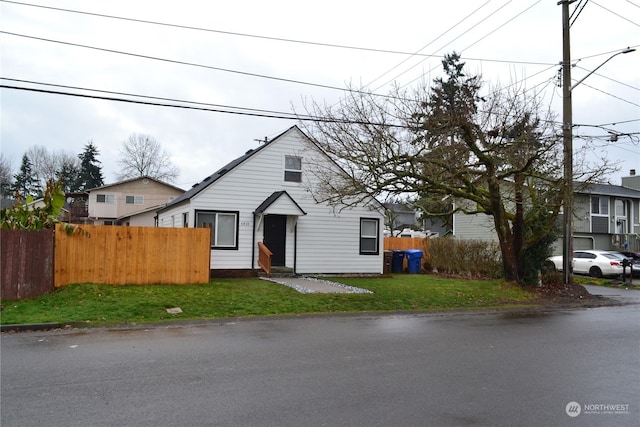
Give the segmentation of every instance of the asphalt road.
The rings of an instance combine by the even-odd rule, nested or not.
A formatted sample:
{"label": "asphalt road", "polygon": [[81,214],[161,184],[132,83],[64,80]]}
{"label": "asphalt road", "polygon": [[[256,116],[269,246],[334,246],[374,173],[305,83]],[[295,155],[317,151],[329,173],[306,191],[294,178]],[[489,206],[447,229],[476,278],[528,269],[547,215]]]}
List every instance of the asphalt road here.
{"label": "asphalt road", "polygon": [[[338,316],[248,320],[126,330],[81,330],[3,334],[1,338],[1,426],[336,426],[463,426],[467,425],[518,426],[637,426],[640,419],[640,305],[572,310],[495,313]],[[640,302],[640,291],[629,291]]]}

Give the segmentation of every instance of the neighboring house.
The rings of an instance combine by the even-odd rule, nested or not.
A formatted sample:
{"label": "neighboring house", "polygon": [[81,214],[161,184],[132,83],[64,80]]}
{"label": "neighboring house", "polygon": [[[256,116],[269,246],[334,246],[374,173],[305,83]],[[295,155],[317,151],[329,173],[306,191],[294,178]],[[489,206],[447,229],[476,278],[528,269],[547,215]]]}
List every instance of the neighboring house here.
{"label": "neighboring house", "polygon": [[337,180],[343,171],[320,150],[297,126],[293,126],[278,136],[231,162],[158,211],[158,225],[167,227],[211,227],[211,267],[213,276],[253,274],[258,270],[259,242],[264,243],[272,253],[271,262],[273,266],[285,267],[297,274],[381,274],[383,270],[383,207],[375,200],[352,207],[336,207],[314,201],[314,192],[318,187],[317,175],[313,172],[318,167],[334,171]]}
{"label": "neighboring house", "polygon": [[[622,178],[622,185],[594,184],[586,185],[577,181],[574,185],[573,218],[574,249],[596,249],[611,250],[627,248],[631,250],[640,250],[640,177],[632,170],[630,176]],[[491,216],[478,214],[472,215],[467,215],[457,212],[454,216],[454,235],[461,239],[486,240],[497,240]],[[561,240],[555,244],[554,252],[559,255],[562,251]],[[561,215],[558,224],[563,224]]]}
{"label": "neighboring house", "polygon": [[405,228],[421,228],[420,221],[419,222],[420,213],[414,209],[407,203],[383,203],[384,207],[386,208],[385,219],[385,226],[391,230],[401,230]]}
{"label": "neighboring house", "polygon": [[88,223],[99,225],[111,225],[152,226],[156,225],[155,216],[156,210],[162,207],[172,200],[183,194],[184,190],[150,177],[144,176],[123,181],[87,190],[88,198]]}
{"label": "neighboring house", "polygon": [[440,236],[446,235],[448,230],[439,218],[422,218],[421,210],[413,208],[409,203],[384,203],[385,210],[385,225],[388,235],[395,235],[406,229],[418,230],[431,235]]}

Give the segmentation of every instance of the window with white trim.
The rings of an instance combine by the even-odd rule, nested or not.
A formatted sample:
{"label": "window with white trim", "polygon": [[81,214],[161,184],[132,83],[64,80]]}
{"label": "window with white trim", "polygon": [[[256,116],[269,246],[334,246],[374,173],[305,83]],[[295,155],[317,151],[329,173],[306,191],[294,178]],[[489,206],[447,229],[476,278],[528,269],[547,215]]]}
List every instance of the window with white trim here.
{"label": "window with white trim", "polygon": [[196,227],[206,228],[210,228],[211,232],[211,247],[218,249],[237,249],[238,223],[238,212],[214,211],[196,211]]}
{"label": "window with white trim", "polygon": [[360,218],[360,249],[359,251],[361,255],[375,255],[379,254],[379,220],[371,218]]}
{"label": "window with white trim", "polygon": [[609,215],[609,197],[603,196],[591,196],[591,210],[592,215]]}
{"label": "window with white trim", "polygon": [[114,204],[115,202],[115,196],[112,194],[97,194],[96,197],[96,201],[97,203],[101,203]]}
{"label": "window with white trim", "polygon": [[142,196],[125,196],[125,203],[127,204],[131,204],[140,205],[144,204],[144,197]]}
{"label": "window with white trim", "polygon": [[299,183],[302,182],[302,158],[295,156],[285,156],[285,163],[284,180],[287,182],[295,182]]}

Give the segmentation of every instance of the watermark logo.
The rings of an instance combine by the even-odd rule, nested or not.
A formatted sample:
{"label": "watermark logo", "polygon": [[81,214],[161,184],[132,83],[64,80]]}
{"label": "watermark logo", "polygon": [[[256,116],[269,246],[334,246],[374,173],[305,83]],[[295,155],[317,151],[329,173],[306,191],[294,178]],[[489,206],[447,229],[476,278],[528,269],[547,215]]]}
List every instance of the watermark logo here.
{"label": "watermark logo", "polygon": [[575,401],[571,401],[566,405],[565,410],[568,416],[572,417],[576,417],[582,414],[585,415],[614,415],[629,414],[629,404],[617,403],[585,403],[581,404]]}
{"label": "watermark logo", "polygon": [[582,411],[581,406],[578,402],[572,401],[567,404],[565,409],[568,416],[573,417],[577,417],[581,412]]}

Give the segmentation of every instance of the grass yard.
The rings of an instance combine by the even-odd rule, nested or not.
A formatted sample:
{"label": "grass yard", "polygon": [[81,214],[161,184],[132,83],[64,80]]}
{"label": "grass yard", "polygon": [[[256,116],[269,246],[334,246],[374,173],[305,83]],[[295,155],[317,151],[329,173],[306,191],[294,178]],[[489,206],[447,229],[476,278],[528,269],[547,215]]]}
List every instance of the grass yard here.
{"label": "grass yard", "polygon": [[[52,322],[105,326],[110,325],[251,316],[285,315],[323,313],[478,309],[537,305],[536,296],[517,286],[500,280],[472,280],[441,278],[428,275],[396,275],[387,278],[330,278],[337,282],[370,290],[374,294],[302,294],[288,287],[259,279],[219,279],[203,285],[185,285],[119,286],[88,284],[79,284],[62,287],[52,294],[31,300],[2,302],[3,308],[0,317],[1,325]],[[178,307],[184,312],[177,314],[168,314],[165,309]]]}

